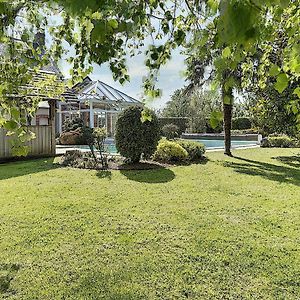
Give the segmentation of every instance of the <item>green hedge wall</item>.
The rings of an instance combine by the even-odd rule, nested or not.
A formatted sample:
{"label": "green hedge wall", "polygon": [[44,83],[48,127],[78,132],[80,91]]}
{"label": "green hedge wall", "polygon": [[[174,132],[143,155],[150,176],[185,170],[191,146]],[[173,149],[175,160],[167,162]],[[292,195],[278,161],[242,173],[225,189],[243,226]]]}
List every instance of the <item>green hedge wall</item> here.
{"label": "green hedge wall", "polygon": [[250,118],[244,117],[240,117],[238,118],[234,118],[232,121],[232,129],[235,130],[241,130],[250,129],[252,127],[252,123]]}

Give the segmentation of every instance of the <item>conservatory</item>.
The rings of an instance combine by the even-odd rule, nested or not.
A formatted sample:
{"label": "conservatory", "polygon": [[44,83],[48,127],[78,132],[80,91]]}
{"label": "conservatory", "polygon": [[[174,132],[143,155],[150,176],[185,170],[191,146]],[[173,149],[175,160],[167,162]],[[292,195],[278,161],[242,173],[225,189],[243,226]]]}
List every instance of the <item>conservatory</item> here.
{"label": "conservatory", "polygon": [[66,101],[57,103],[57,118],[56,129],[57,133],[61,133],[63,130],[63,124],[68,119],[79,117],[83,120],[85,125],[92,128],[97,127],[105,127],[107,131],[108,136],[114,136],[115,130],[115,126],[118,114],[125,108],[133,105],[142,106],[143,104],[139,101],[112,87],[98,80],[93,82],[88,76],[80,83],[75,85],[71,90],[70,96],[66,95],[64,97]]}

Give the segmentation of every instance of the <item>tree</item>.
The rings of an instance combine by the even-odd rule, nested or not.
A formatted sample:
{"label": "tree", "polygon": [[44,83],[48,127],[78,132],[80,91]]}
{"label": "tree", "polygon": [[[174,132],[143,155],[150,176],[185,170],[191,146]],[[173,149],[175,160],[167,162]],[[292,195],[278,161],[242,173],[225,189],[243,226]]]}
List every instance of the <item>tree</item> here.
{"label": "tree", "polygon": [[[160,93],[154,87],[159,68],[169,60],[174,49],[180,47],[199,50],[188,55],[195,58],[199,54],[206,51],[208,61],[202,61],[203,65],[210,66],[214,71],[214,80],[219,82],[222,91],[224,107],[224,120],[226,147],[226,153],[230,155],[230,128],[232,111],[233,89],[243,85],[235,80],[237,71],[241,71],[241,79],[243,83],[247,59],[257,53],[257,44],[265,48],[264,58],[258,61],[260,69],[260,82],[274,76],[276,89],[281,93],[288,87],[289,83],[295,81],[300,75],[300,47],[299,43],[300,9],[299,1],[289,0],[230,0],[178,0],[166,1],[160,0],[104,1],[75,0],[71,1],[59,0],[29,1],[15,0],[3,0],[0,5],[1,21],[0,40],[12,47],[11,58],[17,53],[12,38],[12,32],[16,32],[36,58],[40,57],[38,51],[34,53],[32,32],[43,29],[48,31],[53,41],[50,53],[56,61],[63,55],[63,43],[67,42],[77,53],[69,60],[73,65],[73,80],[83,77],[90,70],[91,61],[99,64],[109,62],[114,78],[122,83],[129,79],[126,67],[125,54],[136,55],[149,36],[155,41],[146,52],[146,59],[145,63],[150,71],[143,84],[149,96],[156,96]],[[274,75],[268,44],[281,34],[285,35],[285,41],[282,45],[283,65],[278,67],[278,74]],[[25,74],[32,62],[25,50],[21,52],[22,59],[16,61],[24,63],[23,72],[20,63],[15,72]],[[7,60],[2,69],[7,71],[4,82],[11,86],[14,70]],[[47,21],[56,10],[61,18],[59,26],[52,26]],[[7,112],[2,115],[1,125],[16,118]],[[293,91],[297,96],[294,112],[299,113],[297,106],[300,98],[300,86]],[[1,104],[8,94],[7,89],[0,91]],[[16,106],[6,100],[7,110]],[[40,61],[36,59],[39,67]]]}
{"label": "tree", "polygon": [[274,133],[282,133],[286,134],[290,136],[297,136],[299,133],[299,129],[297,126],[297,115],[293,111],[295,105],[297,105],[297,96],[293,94],[294,89],[293,84],[289,87],[281,94],[274,89],[272,85],[270,85],[263,90],[259,90],[254,94],[250,94],[249,104],[248,104],[251,108],[251,114],[254,121],[255,126],[260,129],[263,134],[268,135]]}
{"label": "tree", "polygon": [[[255,55],[249,56],[247,61],[243,66],[244,71],[243,89],[245,94],[249,100],[248,105],[250,108],[251,114],[258,128],[265,134],[275,133],[284,133],[295,137],[299,131],[299,125],[297,113],[299,109],[299,97],[297,94],[297,86],[299,88],[300,78],[296,78],[292,81],[290,81],[284,90],[280,92],[278,90],[280,86],[277,81],[276,77],[284,66],[284,59],[283,50],[286,43],[286,36],[281,30],[272,41],[265,42],[258,45]],[[266,51],[270,60],[268,69],[270,75],[266,78],[262,78],[261,61],[265,60]]]}
{"label": "tree", "polygon": [[190,97],[188,97],[185,93],[184,89],[179,89],[175,91],[171,97],[171,100],[167,102],[166,107],[163,109],[162,114],[163,117],[189,117],[190,115]]}
{"label": "tree", "polygon": [[194,91],[190,93],[186,93],[185,89],[175,91],[163,112],[163,116],[168,117],[185,117],[189,118],[189,130],[192,132],[205,132],[207,124],[207,121],[213,111],[220,111],[222,106],[221,96],[219,90],[212,90],[201,88],[193,90]]}

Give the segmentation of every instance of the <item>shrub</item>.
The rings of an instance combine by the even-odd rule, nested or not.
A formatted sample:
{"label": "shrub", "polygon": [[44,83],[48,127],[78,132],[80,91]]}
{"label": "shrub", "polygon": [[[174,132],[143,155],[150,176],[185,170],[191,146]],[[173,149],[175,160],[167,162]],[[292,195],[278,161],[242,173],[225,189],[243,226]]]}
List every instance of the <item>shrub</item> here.
{"label": "shrub", "polygon": [[82,139],[84,143],[85,144],[89,146],[92,156],[94,160],[95,166],[97,163],[97,157],[94,150],[95,140],[94,141],[93,129],[85,126],[85,127],[82,128]]}
{"label": "shrub", "polygon": [[152,110],[145,110],[141,107],[129,107],[122,112],[121,112],[117,120],[116,126],[116,130],[115,139],[117,149],[120,154],[128,159],[132,162],[138,162],[141,158],[142,154],[144,158],[148,158],[155,152],[158,142],[160,138],[160,129],[158,119]]}
{"label": "shrub", "polygon": [[94,144],[95,148],[98,150],[100,157],[101,163],[103,168],[108,168],[107,157],[108,156],[104,155],[105,147],[105,140],[107,136],[107,133],[105,128],[103,127],[101,128],[96,128],[93,130]]}
{"label": "shrub", "polygon": [[163,136],[165,136],[168,140],[173,139],[179,136],[179,127],[177,125],[170,123],[171,124],[167,124],[162,127],[162,132]]}
{"label": "shrub", "polygon": [[181,146],[177,143],[173,141],[169,141],[164,139],[162,139],[159,143],[153,157],[154,160],[165,162],[174,162],[179,161],[177,162],[183,161],[188,159],[188,152]]}
{"label": "shrub", "polygon": [[107,158],[105,154],[104,156],[104,145],[107,134],[105,128],[95,128],[93,129],[89,127],[84,126],[82,129],[82,138],[85,144],[89,145],[89,147],[96,166],[99,162],[98,163],[97,151],[99,155],[102,167],[103,168],[107,168]]}
{"label": "shrub", "polygon": [[64,166],[86,169],[102,169],[101,165],[96,164],[93,156],[92,153],[88,152],[82,152],[79,150],[68,150],[70,151],[66,151],[65,155],[61,157],[61,164]]}
{"label": "shrub", "polygon": [[278,136],[270,136],[263,139],[262,139],[261,143],[261,147],[272,148],[270,147],[286,148],[290,148],[299,147],[299,141],[296,140],[285,135],[282,135]]}
{"label": "shrub", "polygon": [[234,118],[232,121],[232,129],[235,130],[241,130],[250,129],[252,127],[252,123],[250,119],[246,117],[240,117],[238,118]]}
{"label": "shrub", "polygon": [[205,152],[205,148],[204,144],[198,142],[182,140],[180,140],[176,142],[188,152],[188,158],[191,160],[198,160],[202,158]]}
{"label": "shrub", "polygon": [[82,119],[78,117],[77,117],[73,119],[68,119],[64,122],[63,126],[63,130],[67,132],[72,131],[74,131],[78,129],[78,128],[82,128],[84,125],[84,123]]}

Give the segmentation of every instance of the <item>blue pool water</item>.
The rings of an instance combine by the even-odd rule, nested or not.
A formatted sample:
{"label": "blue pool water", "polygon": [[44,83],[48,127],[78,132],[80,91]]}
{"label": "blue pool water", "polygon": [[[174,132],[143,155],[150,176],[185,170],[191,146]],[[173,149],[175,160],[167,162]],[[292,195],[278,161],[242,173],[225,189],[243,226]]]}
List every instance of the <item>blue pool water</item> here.
{"label": "blue pool water", "polygon": [[[195,139],[192,141],[196,141],[202,143],[206,146],[206,149],[223,148],[224,148],[224,140],[213,140],[203,139],[195,140]],[[248,146],[252,146],[257,145],[257,142],[253,141],[241,141],[233,140],[232,143],[232,147],[235,148],[243,147]]]}
{"label": "blue pool water", "polygon": [[[206,149],[220,149],[224,148],[224,140],[220,140],[196,139],[198,140],[194,139],[190,141],[194,141],[202,143],[205,145]],[[257,142],[253,141],[237,141],[233,140],[232,142],[232,146],[233,148],[237,148],[257,145]],[[105,145],[105,151],[113,154],[117,153],[117,150],[113,141],[114,140],[109,140]],[[76,146],[77,149],[89,150],[89,146]]]}

